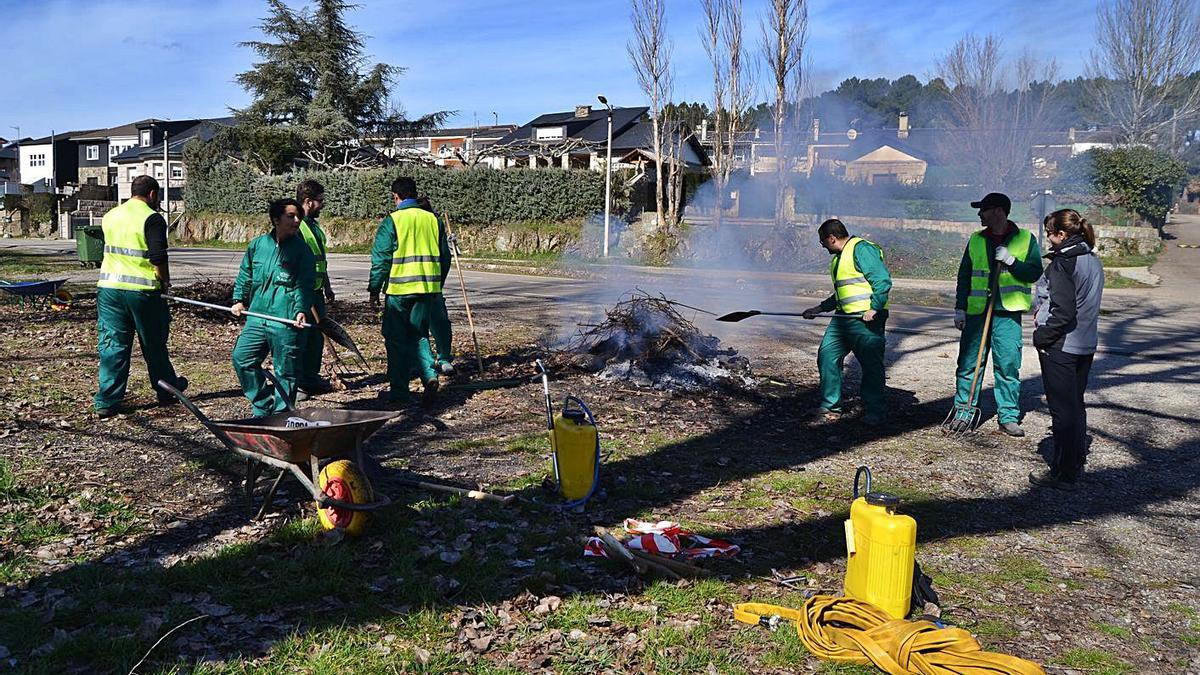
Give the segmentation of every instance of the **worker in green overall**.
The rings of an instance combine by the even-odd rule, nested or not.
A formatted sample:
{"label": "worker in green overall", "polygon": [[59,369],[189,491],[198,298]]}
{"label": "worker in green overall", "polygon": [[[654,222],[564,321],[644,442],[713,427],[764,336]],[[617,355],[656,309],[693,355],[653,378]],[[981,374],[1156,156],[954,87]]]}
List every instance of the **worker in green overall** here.
{"label": "worker in green overall", "polygon": [[306,330],[318,330],[309,326],[311,320],[307,315],[313,306],[315,265],[314,255],[298,233],[304,211],[295,199],[280,199],[271,203],[268,212],[273,229],[250,242],[244,255],[234,287],[232,313],[238,317],[246,310],[292,320],[292,325],[249,316],[234,346],[232,360],[236,374],[256,418],[287,410],[287,403],[266,380],[261,367],[267,355],[271,354],[273,371],[287,399],[294,400]]}
{"label": "worker in green overall", "polygon": [[[165,219],[157,210],[160,202],[160,186],[154,178],[142,174],[131,181],[132,198],[104,215],[102,222],[104,246],[96,299],[99,363],[97,392],[94,398],[94,407],[99,418],[108,418],[118,413],[127,388],[134,332],[136,332],[152,385],[162,380],[181,391],[187,388],[187,379],[176,375],[167,351],[170,317],[162,292],[169,288],[170,282]],[[160,404],[174,403],[174,396],[158,389],[157,396]]]}
{"label": "worker in green overall", "polygon": [[415,368],[423,384],[425,401],[430,402],[436,398],[439,385],[431,351],[419,347],[420,340],[428,334],[431,315],[442,288],[443,270],[448,269],[451,259],[444,227],[433,214],[418,207],[416,182],[411,178],[399,177],[393,183],[391,189],[395,210],[380,222],[372,250],[372,263],[368,289],[372,306],[377,307],[381,291],[387,296],[383,313],[382,330],[387,354],[389,389],[383,396],[392,402],[407,403],[410,397],[408,386],[411,371]]}
{"label": "worker in green overall", "polygon": [[[326,302],[332,303],[335,297],[327,271],[326,246],[326,237],[317,220],[322,210],[325,194],[323,186],[317,180],[307,179],[298,184],[296,201],[303,207],[304,218],[300,225],[299,233],[314,255],[315,261],[315,280],[314,305],[319,321],[327,317]],[[313,395],[331,392],[332,388],[327,381],[321,378],[321,365],[325,344],[324,334],[319,330],[306,330],[303,334],[303,345],[298,386],[297,400],[302,401]]]}
{"label": "worker in green overall", "polygon": [[[446,280],[450,272],[448,264],[442,271],[442,282],[443,290],[435,301],[434,309],[431,314],[429,332],[436,346],[436,350],[432,349],[428,336],[421,339],[420,344],[420,349],[433,352],[435,356],[435,370],[444,375],[453,375],[452,325],[449,318],[444,296],[444,288]],[[431,213],[435,213],[428,197],[419,197],[417,201],[420,208]],[[439,217],[439,224],[444,228],[444,224]]]}
{"label": "worker in green overall", "polygon": [[[989,193],[982,200],[970,203],[976,209],[984,229],[971,234],[958,271],[954,326],[962,331],[957,362],[955,407],[967,407],[990,294],[996,293],[989,338],[980,367],[985,368],[990,350],[993,365],[994,389],[999,427],[1003,433],[1016,437],[1024,437],[1019,404],[1020,384],[1019,373],[1022,357],[1022,315],[1032,308],[1031,289],[1043,273],[1039,244],[1030,231],[1017,227],[1008,217],[1011,210],[1011,200],[1002,193]],[[951,430],[963,431],[971,422],[959,419],[951,423]],[[982,376],[977,387],[982,388]]]}
{"label": "worker in green overall", "polygon": [[835,312],[829,323],[818,351],[818,364],[820,376],[821,403],[810,413],[824,420],[842,412],[842,367],[847,354],[854,353],[862,369],[861,395],[865,409],[862,423],[873,426],[883,424],[887,417],[885,394],[884,358],[886,341],[885,331],[892,280],[883,260],[883,252],[878,246],[859,237],[851,237],[843,223],[836,219],[828,219],[818,227],[819,242],[834,257],[829,268],[835,292],[819,304],[803,311],[804,319],[814,319],[818,313]]}

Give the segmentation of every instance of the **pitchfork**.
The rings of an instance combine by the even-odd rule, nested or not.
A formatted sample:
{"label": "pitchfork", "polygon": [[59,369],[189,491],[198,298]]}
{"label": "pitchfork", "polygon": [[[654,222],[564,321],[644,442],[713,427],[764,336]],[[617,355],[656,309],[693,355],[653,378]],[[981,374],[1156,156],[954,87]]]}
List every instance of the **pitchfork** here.
{"label": "pitchfork", "polygon": [[999,266],[995,265],[989,274],[988,295],[985,319],[982,331],[967,403],[963,405],[956,403],[942,423],[943,432],[947,434],[964,435],[975,430],[980,421],[981,411],[977,404],[978,393],[977,384],[981,384],[980,377],[985,352],[989,347],[988,341],[995,300],[998,293],[995,287],[998,277],[997,271]]}

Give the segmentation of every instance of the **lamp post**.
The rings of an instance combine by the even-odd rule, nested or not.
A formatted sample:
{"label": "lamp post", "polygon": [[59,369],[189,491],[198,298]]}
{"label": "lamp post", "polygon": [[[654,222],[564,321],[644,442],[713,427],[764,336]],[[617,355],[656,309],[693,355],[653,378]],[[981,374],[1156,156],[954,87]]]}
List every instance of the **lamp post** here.
{"label": "lamp post", "polygon": [[598,101],[607,107],[607,134],[605,175],[605,203],[603,249],[603,257],[607,258],[609,253],[610,213],[611,215],[612,141],[613,107],[603,95],[598,95]]}

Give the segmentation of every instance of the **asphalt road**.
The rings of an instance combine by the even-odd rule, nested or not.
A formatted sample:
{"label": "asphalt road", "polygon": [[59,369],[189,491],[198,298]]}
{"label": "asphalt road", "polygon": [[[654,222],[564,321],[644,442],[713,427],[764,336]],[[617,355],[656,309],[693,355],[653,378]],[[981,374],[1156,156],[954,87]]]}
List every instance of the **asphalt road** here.
{"label": "asphalt road", "polygon": [[[718,315],[737,310],[754,309],[797,313],[819,301],[829,284],[825,275],[697,269],[581,265],[578,269],[585,278],[525,275],[470,269],[463,271],[476,319],[484,323],[490,311],[541,313],[550,306],[557,321],[566,326],[594,319],[623,296],[638,290],[666,297]],[[1199,254],[1168,244],[1156,273],[1164,274],[1163,289],[1106,289],[1101,327],[1101,351],[1151,360],[1200,361],[1200,320],[1195,313],[1200,297],[1188,289],[1200,288],[1200,266]],[[692,317],[701,328],[727,341],[751,333],[764,333],[805,343],[818,341],[824,322],[782,317],[755,317],[736,324],[719,322],[699,310]],[[203,278],[231,279],[236,275],[242,250],[178,248],[171,250],[172,275],[177,284]],[[887,330],[898,335],[924,335],[944,345],[957,341],[950,308],[894,305]],[[332,254],[328,265],[334,288],[341,297],[365,299],[370,262],[366,254]],[[0,248],[74,256],[73,241],[0,239]],[[895,286],[952,294],[951,281],[897,279]],[[1182,217],[1171,225],[1178,239],[1200,239],[1200,218]],[[462,295],[455,275],[451,276],[445,295],[452,311],[462,308]],[[70,276],[76,282],[87,283],[97,279],[97,270],[81,269]],[[1026,331],[1032,331],[1032,321],[1026,321]]]}

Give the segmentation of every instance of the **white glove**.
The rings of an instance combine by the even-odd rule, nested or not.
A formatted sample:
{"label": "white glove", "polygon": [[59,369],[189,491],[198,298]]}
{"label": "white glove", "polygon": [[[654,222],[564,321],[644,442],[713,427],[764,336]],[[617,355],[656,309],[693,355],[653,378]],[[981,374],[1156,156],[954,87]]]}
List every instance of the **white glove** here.
{"label": "white glove", "polygon": [[998,246],[995,250],[994,260],[1010,266],[1015,262],[1015,256],[1013,256],[1005,246]]}
{"label": "white glove", "polygon": [[966,312],[963,310],[956,310],[955,313],[954,324],[955,328],[961,331],[964,328],[966,319]]}

